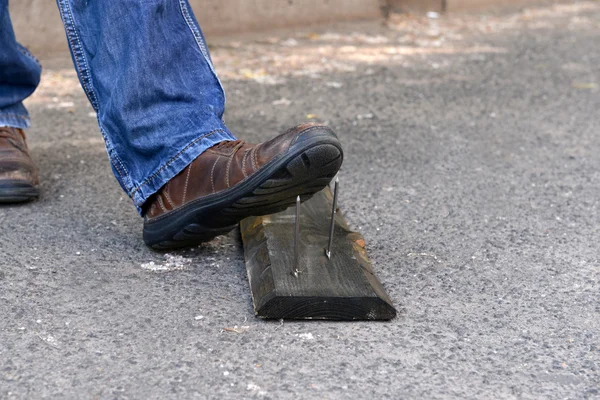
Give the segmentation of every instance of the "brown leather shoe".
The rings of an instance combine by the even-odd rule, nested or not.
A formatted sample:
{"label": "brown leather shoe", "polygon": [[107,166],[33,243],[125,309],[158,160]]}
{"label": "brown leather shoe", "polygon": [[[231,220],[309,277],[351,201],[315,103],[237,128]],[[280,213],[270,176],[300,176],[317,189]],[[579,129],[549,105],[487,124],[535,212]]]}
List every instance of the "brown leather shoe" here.
{"label": "brown leather shoe", "polygon": [[145,204],[144,240],[147,245],[156,249],[166,249],[194,245],[230,231],[245,217],[270,214],[281,211],[294,204],[297,196],[303,201],[324,188],[337,173],[342,164],[343,154],[338,138],[331,129],[323,126],[307,124],[295,127],[269,141],[259,144],[249,144],[241,140],[222,142],[205,151],[150,199]]}
{"label": "brown leather shoe", "polygon": [[37,169],[29,155],[24,132],[20,129],[7,127],[0,127],[0,203],[13,203],[29,201],[39,196],[39,181]]}

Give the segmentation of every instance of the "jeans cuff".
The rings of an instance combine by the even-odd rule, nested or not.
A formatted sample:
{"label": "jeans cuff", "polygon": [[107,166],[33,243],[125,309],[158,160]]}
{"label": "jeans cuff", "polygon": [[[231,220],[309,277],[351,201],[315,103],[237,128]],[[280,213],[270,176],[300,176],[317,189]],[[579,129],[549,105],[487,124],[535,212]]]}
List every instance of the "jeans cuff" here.
{"label": "jeans cuff", "polygon": [[0,127],[9,127],[25,129],[30,127],[30,118],[27,111],[23,105],[19,104],[20,105],[12,106],[7,110],[0,110]]}
{"label": "jeans cuff", "polygon": [[170,180],[182,171],[193,161],[207,149],[223,141],[231,141],[236,140],[235,136],[222,124],[219,128],[202,134],[185,146],[179,153],[164,164],[152,175],[134,188],[130,195],[139,213],[143,216],[142,207],[146,200],[155,193]]}

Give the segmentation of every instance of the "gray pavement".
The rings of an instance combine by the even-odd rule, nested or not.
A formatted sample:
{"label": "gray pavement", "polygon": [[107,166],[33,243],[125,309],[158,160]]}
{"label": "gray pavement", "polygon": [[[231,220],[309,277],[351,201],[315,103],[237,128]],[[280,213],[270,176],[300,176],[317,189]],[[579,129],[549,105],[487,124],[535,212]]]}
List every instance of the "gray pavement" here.
{"label": "gray pavement", "polygon": [[377,273],[401,313],[390,323],[266,322],[254,318],[239,235],[237,231],[194,249],[165,254],[149,251],[141,240],[142,221],[113,178],[95,121],[67,60],[47,60],[43,84],[28,103],[35,125],[29,132],[32,152],[41,169],[43,197],[33,204],[0,207],[0,398],[227,398],[314,399],[450,398],[565,399],[600,398],[600,260],[598,248],[600,229],[600,2],[579,2],[575,5],[526,10],[515,14],[447,17],[436,20],[397,17],[387,26],[369,24],[214,42],[213,54],[228,94],[227,124],[242,138],[256,142],[306,118],[329,123],[337,130],[345,148],[340,203],[353,227],[362,231]]}

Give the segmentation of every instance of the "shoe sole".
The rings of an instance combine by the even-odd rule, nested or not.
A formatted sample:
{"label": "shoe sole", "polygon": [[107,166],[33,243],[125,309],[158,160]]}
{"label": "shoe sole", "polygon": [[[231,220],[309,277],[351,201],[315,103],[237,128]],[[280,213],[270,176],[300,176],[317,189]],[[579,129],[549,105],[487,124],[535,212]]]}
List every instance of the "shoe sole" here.
{"label": "shoe sole", "polygon": [[0,182],[0,203],[6,204],[27,202],[38,198],[40,194],[39,188],[20,180],[4,180]]}
{"label": "shoe sole", "polygon": [[343,152],[336,136],[329,136],[315,138],[294,151],[272,161],[244,181],[231,188],[189,203],[182,207],[150,221],[145,221],[143,235],[145,243],[150,247],[157,250],[165,250],[193,246],[227,233],[234,229],[241,220],[247,217],[273,214],[284,210],[295,203],[298,195],[303,203],[328,185],[331,180],[337,173],[343,161]]}

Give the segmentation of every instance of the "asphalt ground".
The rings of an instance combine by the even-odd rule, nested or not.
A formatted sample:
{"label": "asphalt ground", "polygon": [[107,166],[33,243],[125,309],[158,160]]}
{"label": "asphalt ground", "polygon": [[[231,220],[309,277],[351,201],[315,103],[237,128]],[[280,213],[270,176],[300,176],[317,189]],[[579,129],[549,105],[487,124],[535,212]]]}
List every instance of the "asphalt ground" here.
{"label": "asphalt ground", "polygon": [[212,53],[228,95],[226,121],[231,130],[248,141],[261,141],[305,119],[328,123],[338,132],[345,149],[339,202],[353,228],[363,233],[375,270],[400,312],[391,323],[265,322],[254,317],[238,231],[193,249],[163,254],[147,249],[141,239],[142,221],[112,175],[94,116],[67,58],[47,60],[42,86],[27,102],[35,125],[29,132],[30,151],[41,169],[42,198],[32,204],[0,207],[0,398],[193,398],[338,399],[427,398],[600,399],[600,277],[599,244],[600,142],[600,2],[581,2],[498,15],[454,15],[438,19],[394,16],[388,25],[373,23],[215,40]]}

